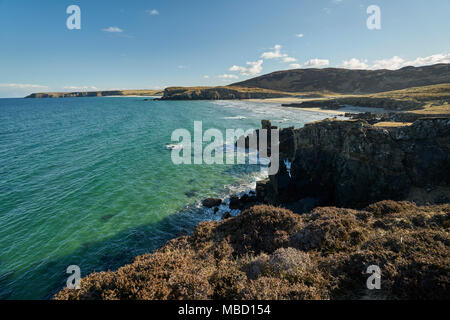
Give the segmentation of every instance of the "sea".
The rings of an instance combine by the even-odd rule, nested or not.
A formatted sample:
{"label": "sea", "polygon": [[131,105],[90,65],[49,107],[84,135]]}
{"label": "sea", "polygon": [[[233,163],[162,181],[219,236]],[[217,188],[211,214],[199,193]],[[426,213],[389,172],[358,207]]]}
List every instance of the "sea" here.
{"label": "sea", "polygon": [[210,197],[226,198],[235,193],[244,192],[255,187],[256,181],[268,174],[263,165],[247,164],[187,164],[175,165],[171,159],[172,132],[177,129],[185,129],[193,133],[194,121],[202,121],[203,131],[214,127],[225,134],[226,129],[258,129],[263,119],[272,120],[272,124],[281,127],[301,127],[306,123],[330,117],[328,114],[283,107],[279,104],[244,101],[156,101],[141,97],[106,97],[102,98],[26,99],[0,99],[0,299],[48,299],[65,286],[68,277],[67,268],[73,265],[78,266],[83,277],[93,272],[113,270],[133,261],[136,256],[152,252],[169,240],[178,236],[191,233],[199,222],[205,220],[220,220],[226,206],[216,213],[201,206],[201,200]]}

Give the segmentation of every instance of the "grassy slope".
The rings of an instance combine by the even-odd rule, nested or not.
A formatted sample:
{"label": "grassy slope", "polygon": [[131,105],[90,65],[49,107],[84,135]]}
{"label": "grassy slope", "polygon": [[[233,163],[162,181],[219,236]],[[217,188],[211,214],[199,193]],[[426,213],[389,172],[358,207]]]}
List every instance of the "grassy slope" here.
{"label": "grassy slope", "polygon": [[427,86],[415,87],[399,90],[371,94],[355,95],[338,95],[326,98],[329,100],[339,99],[341,101],[350,101],[354,100],[363,103],[357,106],[364,106],[364,101],[371,104],[375,101],[389,100],[398,101],[403,105],[408,106],[408,102],[410,102],[413,110],[408,110],[408,112],[427,115],[440,114],[450,114],[450,83],[443,84],[433,85]]}
{"label": "grassy slope", "polygon": [[433,85],[430,86],[416,87],[400,90],[385,92],[372,95],[373,97],[386,98],[390,98],[398,100],[417,101],[423,102],[426,104],[420,109],[411,111],[411,112],[421,114],[450,114],[450,82],[445,84]]}

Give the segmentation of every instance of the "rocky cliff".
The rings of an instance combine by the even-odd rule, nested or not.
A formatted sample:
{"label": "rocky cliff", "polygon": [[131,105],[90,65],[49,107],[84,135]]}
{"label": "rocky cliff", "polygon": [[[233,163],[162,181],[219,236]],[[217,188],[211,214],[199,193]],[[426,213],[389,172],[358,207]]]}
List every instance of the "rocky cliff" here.
{"label": "rocky cliff", "polygon": [[373,126],[362,120],[339,121],[332,119],[311,123],[300,129],[288,128],[280,132],[280,149],[281,157],[290,163],[290,168],[286,168],[284,162],[280,171],[268,181],[259,185],[259,197],[269,202],[296,202],[309,197],[324,205],[334,205],[346,207],[362,207],[374,202],[387,199],[397,200],[405,199],[413,188],[433,188],[437,186],[447,186],[450,182],[450,117],[417,119],[412,125],[393,127]]}
{"label": "rocky cliff", "polygon": [[244,99],[255,99],[276,98],[288,96],[291,94],[267,89],[230,87],[169,87],[164,90],[164,94],[161,100],[221,100]]}

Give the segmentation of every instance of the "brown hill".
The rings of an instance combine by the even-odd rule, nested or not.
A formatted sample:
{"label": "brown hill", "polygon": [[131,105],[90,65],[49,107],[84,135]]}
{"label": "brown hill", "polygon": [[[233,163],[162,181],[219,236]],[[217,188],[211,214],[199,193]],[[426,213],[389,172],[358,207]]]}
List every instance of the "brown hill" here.
{"label": "brown hill", "polygon": [[420,67],[407,67],[397,70],[355,70],[334,68],[318,69],[300,69],[280,71],[275,72],[244,81],[232,84],[231,86],[237,86],[255,88],[262,88],[281,91],[294,92],[317,91],[331,91],[331,92],[352,94],[357,93],[374,93],[386,91],[397,90],[414,87],[446,83],[450,83],[450,64],[436,64],[436,65]]}

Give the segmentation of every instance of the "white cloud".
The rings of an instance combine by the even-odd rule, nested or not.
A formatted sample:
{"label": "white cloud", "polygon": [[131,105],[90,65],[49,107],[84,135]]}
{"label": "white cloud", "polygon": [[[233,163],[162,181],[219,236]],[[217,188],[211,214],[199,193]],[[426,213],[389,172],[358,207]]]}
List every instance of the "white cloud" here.
{"label": "white cloud", "polygon": [[273,51],[265,52],[261,55],[261,58],[266,59],[275,59],[287,57],[287,54],[281,54],[281,50],[282,46],[280,45],[275,45],[273,49]]}
{"label": "white cloud", "polygon": [[288,66],[292,69],[296,69],[301,68],[301,64],[295,63],[293,64],[291,64]]}
{"label": "white cloud", "polygon": [[397,56],[395,56],[389,59],[387,59],[375,60],[373,66],[372,64],[371,69],[388,69],[392,70],[402,68],[404,65],[405,60]]}
{"label": "white cloud", "polygon": [[419,57],[414,60],[405,62],[403,65],[406,66],[420,66],[437,64],[442,63],[450,63],[450,53],[448,54],[436,54],[426,57]]}
{"label": "white cloud", "polygon": [[123,30],[117,27],[111,27],[113,26],[106,28],[105,28],[101,30],[105,32],[116,33],[122,33],[123,31]]}
{"label": "white cloud", "polygon": [[151,9],[153,10],[146,10],[146,14],[147,13],[150,15],[159,15],[159,11],[155,9]]}
{"label": "white cloud", "polygon": [[297,59],[292,57],[285,57],[284,59],[283,57],[283,62],[290,63],[288,62],[293,62],[297,61]]}
{"label": "white cloud", "polygon": [[0,88],[20,89],[48,89],[48,86],[45,86],[33,84],[25,84],[7,83],[0,83]]}
{"label": "white cloud", "polygon": [[365,60],[360,60],[355,58],[351,58],[350,60],[343,61],[341,65],[342,68],[353,69],[368,69],[369,67],[370,66],[366,63],[369,61]]}
{"label": "white cloud", "polygon": [[442,63],[450,63],[450,53],[444,54],[445,53],[440,53],[425,57],[419,57],[413,60],[408,61],[398,56],[393,56],[392,58],[376,60],[369,64],[367,59],[361,60],[354,58],[347,60],[342,62],[341,67],[345,68],[354,69],[371,69],[375,70],[380,69],[396,70],[408,66],[415,66],[415,67],[431,65]]}
{"label": "white cloud", "polygon": [[328,66],[329,64],[329,60],[324,59],[320,59],[316,58],[308,61],[303,65],[306,67],[317,67]]}
{"label": "white cloud", "polygon": [[221,74],[223,75],[219,75],[218,77],[224,80],[234,79],[238,79],[238,76],[237,76],[233,74]]}
{"label": "white cloud", "polygon": [[303,38],[304,36],[304,34],[301,33],[294,35],[299,38]]}
{"label": "white cloud", "polygon": [[36,84],[28,84],[8,83],[0,83],[0,97],[22,97],[34,92],[38,92],[49,91],[49,87],[47,86]]}
{"label": "white cloud", "polygon": [[209,75],[204,75],[203,78],[205,79],[209,79]]}
{"label": "white cloud", "polygon": [[98,91],[99,89],[95,86],[65,86],[62,88],[66,90],[79,91],[90,91],[88,90],[94,91]]}
{"label": "white cloud", "polygon": [[282,46],[280,45],[275,45],[273,49],[273,51],[265,52],[261,55],[261,58],[266,59],[282,59],[284,63],[285,62],[288,63],[297,61],[297,59],[290,57],[286,54],[281,53],[281,50]]}
{"label": "white cloud", "polygon": [[256,75],[262,72],[263,68],[262,69],[263,60],[257,60],[259,61],[251,62],[247,62],[248,67],[239,66],[235,65],[229,68],[229,71],[235,72],[239,72],[242,75],[247,76]]}

